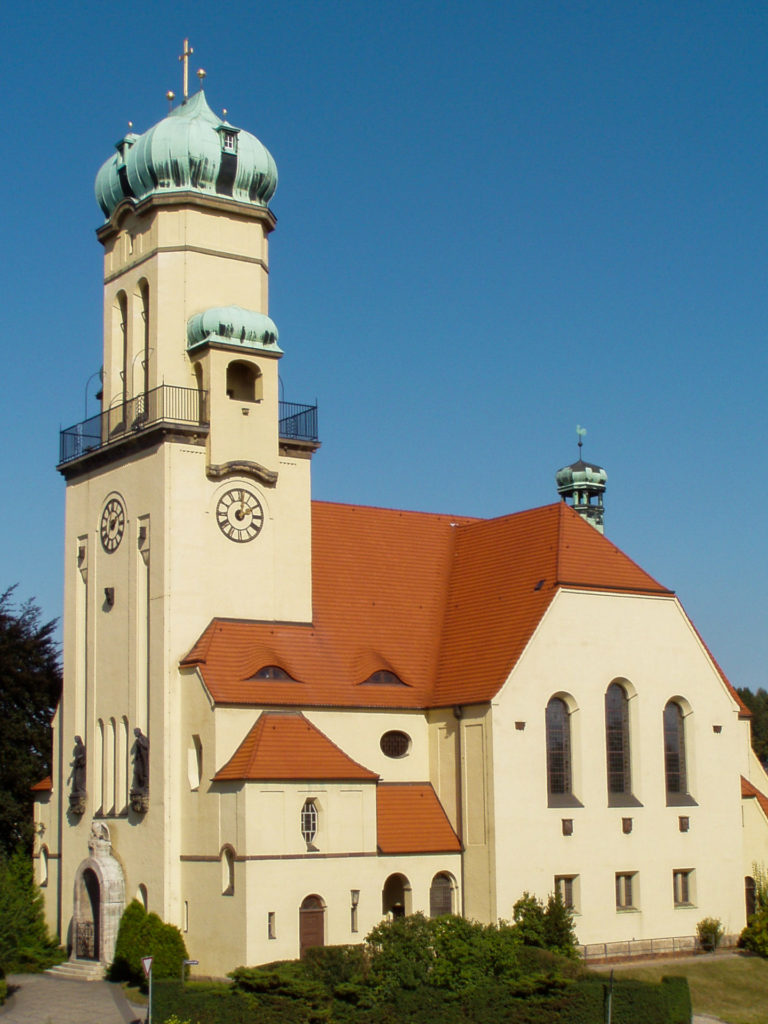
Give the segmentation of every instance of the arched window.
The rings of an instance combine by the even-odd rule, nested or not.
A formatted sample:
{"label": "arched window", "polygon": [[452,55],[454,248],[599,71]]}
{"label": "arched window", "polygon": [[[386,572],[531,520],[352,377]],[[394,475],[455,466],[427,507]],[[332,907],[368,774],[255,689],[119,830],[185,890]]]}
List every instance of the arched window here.
{"label": "arched window", "polygon": [[312,845],[316,837],[318,824],[318,812],[316,803],[314,799],[307,799],[304,803],[301,812],[301,834],[307,844]]}
{"label": "arched window", "polygon": [[142,330],[142,367],[143,371],[142,378],[142,389],[145,393],[149,391],[150,369],[150,302],[149,285],[145,278],[139,282],[141,306]]}
{"label": "arched window", "polygon": [[605,697],[605,717],[608,790],[609,796],[631,795],[631,777],[628,699],[624,689],[619,683],[612,683],[607,689]]}
{"label": "arched window", "polygon": [[445,873],[440,873],[434,876],[430,888],[430,917],[434,918],[443,915],[454,913],[453,897],[454,891],[454,885],[450,876]]}
{"label": "arched window", "polygon": [[571,738],[570,713],[567,704],[562,698],[554,697],[547,704],[546,713],[547,786],[549,798],[572,795]]}
{"label": "arched window", "polygon": [[253,402],[262,400],[262,376],[257,366],[241,361],[234,361],[227,366],[226,379],[226,390],[228,398],[241,402]]}
{"label": "arched window", "polygon": [[745,893],[746,915],[747,919],[754,915],[757,909],[757,901],[756,894],[757,890],[755,878],[751,876],[745,876]]}
{"label": "arched window", "polygon": [[412,914],[412,890],[410,882],[407,877],[399,873],[391,874],[386,880],[382,892],[382,912],[386,915],[390,915],[394,919]]}
{"label": "arched window", "polygon": [[233,848],[227,845],[223,847],[220,855],[221,867],[221,873],[222,895],[233,895],[235,888],[235,854]]}
{"label": "arched window", "polygon": [[678,803],[681,797],[687,796],[688,789],[685,743],[684,718],[682,709],[676,701],[669,701],[664,709],[663,718],[665,766],[665,774],[667,798],[668,803]]}
{"label": "arched window", "polygon": [[46,887],[48,884],[48,868],[49,852],[47,846],[43,845],[40,850],[39,859],[39,883],[40,887]]}

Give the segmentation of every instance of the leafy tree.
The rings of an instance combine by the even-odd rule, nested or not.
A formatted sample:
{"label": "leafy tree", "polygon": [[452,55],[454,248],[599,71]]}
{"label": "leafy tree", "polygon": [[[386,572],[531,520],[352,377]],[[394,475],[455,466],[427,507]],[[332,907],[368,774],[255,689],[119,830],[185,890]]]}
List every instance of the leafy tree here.
{"label": "leafy tree", "polygon": [[42,896],[34,880],[32,864],[27,852],[20,848],[9,858],[0,855],[0,967],[8,971],[27,971],[41,970],[63,959],[65,954],[50,937],[44,920]]}
{"label": "leafy tree", "polygon": [[56,621],[40,624],[40,608],[31,600],[18,607],[13,602],[13,586],[0,595],[0,850],[10,856],[19,844],[31,848],[33,832],[31,786],[51,772],[51,717],[61,692],[61,675],[58,647],[53,637]]}
{"label": "leafy tree", "polygon": [[752,713],[751,729],[752,735],[752,748],[759,759],[764,765],[768,760],[768,693],[763,687],[754,692],[750,688],[743,687],[736,690],[738,694]]}

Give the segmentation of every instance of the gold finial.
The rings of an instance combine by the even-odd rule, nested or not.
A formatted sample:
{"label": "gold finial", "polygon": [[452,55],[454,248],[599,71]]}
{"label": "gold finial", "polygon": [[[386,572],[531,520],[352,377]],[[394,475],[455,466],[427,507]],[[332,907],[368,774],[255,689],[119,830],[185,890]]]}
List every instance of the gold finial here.
{"label": "gold finial", "polygon": [[188,62],[189,58],[194,52],[193,48],[189,47],[189,40],[185,38],[183,52],[178,58],[183,64],[183,92],[184,100],[188,99]]}
{"label": "gold finial", "polygon": [[175,98],[175,94],[172,90],[168,90],[166,94],[166,98],[169,103],[169,111],[172,110],[173,102]]}
{"label": "gold finial", "polygon": [[130,119],[128,122],[128,127],[130,131],[133,127],[133,123]]}
{"label": "gold finial", "polygon": [[206,72],[203,68],[199,68],[196,73],[198,78],[200,82],[200,87],[202,88],[204,78],[206,77]]}
{"label": "gold finial", "polygon": [[223,108],[222,116],[226,121],[226,119],[228,112],[227,108]]}

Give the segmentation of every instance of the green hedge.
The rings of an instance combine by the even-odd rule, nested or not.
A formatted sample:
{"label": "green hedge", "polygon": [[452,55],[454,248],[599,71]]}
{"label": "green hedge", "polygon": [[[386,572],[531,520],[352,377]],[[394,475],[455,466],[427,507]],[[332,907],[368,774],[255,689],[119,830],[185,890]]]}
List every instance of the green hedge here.
{"label": "green hedge", "polygon": [[[602,977],[588,976],[577,980],[553,977],[533,979],[530,992],[519,994],[519,986],[497,981],[463,996],[429,987],[400,990],[381,1003],[361,1007],[327,994],[321,1000],[318,989],[306,978],[312,995],[308,1000],[302,997],[298,974],[290,964],[275,964],[266,969],[239,969],[240,981],[255,985],[251,991],[221,984],[162,981],[154,985],[153,1020],[163,1024],[172,1016],[199,1024],[421,1024],[425,1021],[435,1024],[525,1024],[603,1024],[609,983]],[[661,984],[615,978],[613,993],[613,1024],[690,1024],[691,1004],[687,981],[683,978],[665,978]]]}

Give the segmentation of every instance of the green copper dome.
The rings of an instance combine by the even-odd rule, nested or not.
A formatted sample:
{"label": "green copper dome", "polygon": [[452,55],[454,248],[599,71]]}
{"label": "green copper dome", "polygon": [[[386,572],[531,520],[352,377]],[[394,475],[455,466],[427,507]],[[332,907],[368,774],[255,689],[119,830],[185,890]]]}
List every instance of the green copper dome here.
{"label": "green copper dome", "polygon": [[601,467],[584,461],[580,458],[577,462],[562,468],[556,474],[557,493],[570,495],[574,491],[586,491],[596,494],[605,491],[607,476],[606,470]]}
{"label": "green copper dome", "polygon": [[210,108],[202,90],[176,108],[165,118],[141,135],[129,133],[116,146],[117,152],[103,164],[96,177],[95,190],[97,200],[107,219],[124,198],[139,200],[150,195],[176,191],[192,191],[212,195],[226,196],[251,205],[266,206],[277,188],[277,169],[272,156],[257,138],[219,118]]}
{"label": "green copper dome", "polygon": [[188,350],[192,350],[205,342],[216,342],[230,346],[281,354],[283,354],[277,343],[278,333],[276,325],[266,314],[241,308],[237,306],[211,308],[190,318],[187,325]]}

